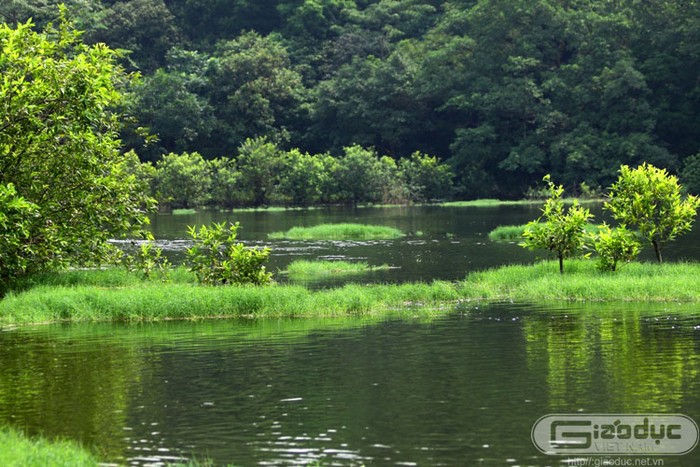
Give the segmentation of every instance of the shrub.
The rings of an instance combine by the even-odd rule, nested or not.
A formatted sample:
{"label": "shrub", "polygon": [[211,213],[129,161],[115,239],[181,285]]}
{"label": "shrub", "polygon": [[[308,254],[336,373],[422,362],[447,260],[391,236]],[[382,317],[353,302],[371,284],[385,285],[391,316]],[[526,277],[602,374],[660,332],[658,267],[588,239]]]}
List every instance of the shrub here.
{"label": "shrub", "polygon": [[602,271],[616,271],[619,262],[631,262],[638,256],[641,246],[634,233],[630,231],[623,225],[612,230],[606,223],[599,227],[597,234],[592,235],[593,244],[595,249],[599,256],[598,263],[598,269]]}
{"label": "shrub", "polygon": [[190,271],[194,272],[199,282],[206,285],[247,284],[261,285],[271,282],[272,273],[267,273],[264,264],[268,259],[270,253],[269,249],[246,248],[242,243],[236,241],[239,223],[231,224],[226,228],[225,223],[213,223],[209,227],[205,225],[198,229],[192,226],[188,227],[189,234],[194,242],[193,246],[186,251],[186,258]]}

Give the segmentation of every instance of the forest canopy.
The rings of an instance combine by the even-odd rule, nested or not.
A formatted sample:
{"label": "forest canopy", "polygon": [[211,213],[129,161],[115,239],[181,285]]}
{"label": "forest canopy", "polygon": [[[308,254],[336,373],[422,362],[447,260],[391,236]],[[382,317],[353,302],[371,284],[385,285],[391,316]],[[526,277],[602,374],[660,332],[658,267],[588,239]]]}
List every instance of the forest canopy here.
{"label": "forest canopy", "polygon": [[[620,166],[650,163],[679,175],[691,192],[700,192],[700,3],[695,0],[459,0],[447,1],[428,0],[63,0],[86,43],[102,43],[123,52],[122,67],[142,74],[141,80],[129,89],[123,111],[134,119],[121,134],[126,150],[133,149],[143,161],[157,162],[170,153],[197,153],[210,160],[234,156],[249,138],[265,138],[285,151],[297,148],[303,154],[343,154],[344,148],[361,145],[399,162],[417,152],[434,156],[453,167],[458,197],[520,198],[548,173],[572,190],[610,187]],[[0,4],[0,20],[15,25],[31,17],[39,28],[58,17],[57,0],[14,0]],[[159,140],[146,145],[141,125]]]}

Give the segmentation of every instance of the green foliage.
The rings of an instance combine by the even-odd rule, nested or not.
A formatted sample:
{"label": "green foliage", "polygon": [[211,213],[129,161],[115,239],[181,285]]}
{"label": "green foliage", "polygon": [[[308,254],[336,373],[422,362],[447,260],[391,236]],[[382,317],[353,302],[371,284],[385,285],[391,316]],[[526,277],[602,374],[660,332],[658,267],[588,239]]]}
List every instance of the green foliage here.
{"label": "green foliage", "polygon": [[700,195],[700,152],[689,157],[685,160],[683,170],[679,177],[683,182],[685,187],[689,193],[696,195]]}
{"label": "green foliage", "polygon": [[610,188],[609,199],[604,205],[604,209],[610,211],[614,218],[621,223],[635,228],[653,245],[658,262],[662,262],[662,248],[665,243],[674,239],[679,235],[690,230],[700,204],[700,199],[692,195],[682,198],[678,178],[669,174],[664,170],[645,163],[633,169],[624,164],[620,169],[618,179]]}
{"label": "green foliage", "polygon": [[242,189],[242,175],[237,169],[235,160],[227,158],[217,158],[207,162],[211,180],[211,186],[208,193],[209,197],[209,203],[215,206],[229,208],[240,205],[246,204],[247,200],[245,194]]}
{"label": "green foliage", "polygon": [[14,252],[9,262],[3,262],[3,276],[28,275],[73,264],[93,264],[107,261],[117,251],[107,240],[137,233],[149,221],[143,212],[153,206],[153,201],[147,198],[135,176],[129,172],[130,157],[120,153],[118,136],[120,115],[113,110],[124,101],[119,90],[129,79],[116,64],[116,53],[103,45],[88,46],[80,42],[80,35],[65,18],[65,9],[61,8],[57,27],[49,26],[44,33],[33,32],[31,23],[18,24],[14,29],[7,25],[0,25],[0,183],[3,191],[3,203],[9,204],[13,232],[5,242]]}
{"label": "green foliage", "polygon": [[0,184],[0,296],[12,285],[16,276],[22,276],[33,269],[32,261],[36,261],[34,249],[30,243],[31,235],[31,221],[38,216],[38,207],[18,195],[14,185],[10,183],[6,186]]}
{"label": "green foliage", "polygon": [[616,271],[620,262],[632,262],[639,254],[641,249],[641,245],[633,232],[629,231],[624,225],[611,229],[606,223],[599,227],[597,233],[591,235],[594,247],[599,256],[598,261],[598,268],[602,271]]}
{"label": "green foliage", "polygon": [[218,43],[215,57],[209,60],[207,74],[210,102],[214,107],[220,133],[216,137],[230,144],[240,145],[246,140],[251,138],[266,137],[276,141],[286,140],[289,135],[287,128],[303,121],[304,115],[302,108],[306,93],[300,74],[291,67],[289,55],[282,42],[271,36],[263,37],[253,31],[242,34],[235,39]]}
{"label": "green foliage", "polygon": [[30,438],[17,430],[4,426],[0,431],[0,445],[4,446],[0,452],[0,464],[7,466],[43,466],[64,467],[96,467],[100,464],[95,455],[85,448],[72,441],[62,440],[52,440],[41,438]]}
{"label": "green foliage", "polygon": [[309,206],[318,203],[321,197],[324,181],[329,175],[326,171],[323,157],[316,157],[306,153],[302,153],[297,149],[292,149],[284,154],[282,162],[282,169],[280,174],[279,191],[282,196],[288,197],[290,202],[294,205],[299,206]]}
{"label": "green foliage", "polygon": [[453,187],[452,179],[453,175],[448,165],[440,163],[436,156],[431,156],[418,152],[414,152],[410,158],[401,159],[399,165],[402,175],[406,181],[407,188],[412,200],[419,203],[441,201],[451,198]]}
{"label": "green foliage", "polygon": [[137,250],[133,253],[129,252],[124,253],[120,259],[118,264],[124,267],[130,272],[138,272],[142,275],[144,279],[150,279],[157,275],[164,281],[168,280],[172,266],[168,259],[164,256],[161,248],[156,247],[153,243],[152,237],[145,242],[140,243]]}
{"label": "green foliage", "polygon": [[242,243],[236,241],[239,223],[231,224],[227,227],[222,223],[214,223],[210,226],[188,227],[189,234],[194,242],[193,246],[186,250],[186,260],[191,271],[195,273],[200,283],[207,285],[241,285],[245,284],[262,285],[270,282],[272,277],[271,273],[266,272],[264,264],[268,259],[270,253],[269,249],[246,248]]}
{"label": "green foliage", "polygon": [[164,156],[156,164],[156,191],[155,195],[161,207],[178,208],[188,208],[200,206],[204,204],[211,185],[211,180],[206,161],[197,153],[188,153],[176,154],[172,153]]}
{"label": "green foliage", "polygon": [[246,201],[256,207],[268,204],[274,193],[278,180],[281,158],[280,151],[276,145],[265,138],[246,139],[240,147],[237,163],[241,176],[241,184],[246,196]]}
{"label": "green foliage", "polygon": [[545,202],[540,218],[527,224],[523,233],[524,241],[521,246],[532,250],[543,249],[553,252],[558,257],[560,273],[564,271],[563,259],[581,254],[585,241],[585,226],[592,215],[588,209],[581,206],[575,201],[572,205],[565,209],[562,197],[564,190],[561,185],[555,186],[548,175],[543,178],[548,186],[550,196]]}

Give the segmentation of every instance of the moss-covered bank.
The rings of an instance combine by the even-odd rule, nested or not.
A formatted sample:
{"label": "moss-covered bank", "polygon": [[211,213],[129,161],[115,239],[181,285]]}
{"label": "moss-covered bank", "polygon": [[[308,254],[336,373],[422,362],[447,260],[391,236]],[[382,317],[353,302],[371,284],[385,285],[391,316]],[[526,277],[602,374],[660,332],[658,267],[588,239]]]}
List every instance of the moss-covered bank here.
{"label": "moss-covered bank", "polygon": [[149,321],[175,319],[254,317],[312,317],[393,315],[412,316],[450,310],[455,303],[466,301],[516,301],[520,302],[571,301],[700,302],[700,263],[677,263],[671,264],[631,263],[614,273],[599,273],[593,261],[574,260],[568,261],[565,275],[559,275],[557,263],[548,261],[530,265],[511,265],[470,274],[465,280],[457,282],[438,281],[431,283],[348,285],[334,289],[312,290],[296,285],[206,287],[187,282],[185,275],[176,275],[173,282],[163,283],[134,279],[131,275],[106,271],[88,271],[55,276],[45,279],[46,285],[37,283],[25,291],[10,294],[0,301],[0,325],[11,325],[65,321]]}

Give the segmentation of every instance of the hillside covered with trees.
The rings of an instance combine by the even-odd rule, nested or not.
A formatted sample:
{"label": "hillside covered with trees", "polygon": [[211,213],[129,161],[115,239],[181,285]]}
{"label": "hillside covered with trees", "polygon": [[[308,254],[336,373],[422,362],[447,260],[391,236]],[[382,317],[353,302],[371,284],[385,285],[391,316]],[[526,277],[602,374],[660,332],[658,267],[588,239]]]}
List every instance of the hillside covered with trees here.
{"label": "hillside covered with trees", "polygon": [[[132,117],[122,132],[125,150],[133,149],[141,160],[159,164],[167,154],[199,153],[205,160],[237,159],[247,141],[261,138],[283,151],[341,156],[352,147],[372,148],[377,155],[392,158],[399,166],[417,152],[434,156],[453,167],[457,198],[493,197],[520,198],[548,173],[574,191],[609,187],[621,165],[647,162],[676,173],[691,191],[700,192],[700,2],[692,0],[314,0],[63,0],[86,43],[102,42],[123,52],[120,62],[128,71],[139,72],[142,78],[127,91],[126,113]],[[11,0],[0,3],[0,20],[14,25],[32,19],[38,29],[58,18],[57,0]],[[145,127],[159,139],[151,142],[139,127]]]}

